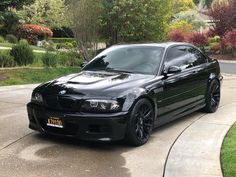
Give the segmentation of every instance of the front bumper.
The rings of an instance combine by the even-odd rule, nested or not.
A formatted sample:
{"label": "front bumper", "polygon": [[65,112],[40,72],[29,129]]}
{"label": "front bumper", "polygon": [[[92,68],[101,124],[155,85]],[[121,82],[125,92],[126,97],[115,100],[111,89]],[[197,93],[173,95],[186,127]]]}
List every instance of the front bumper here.
{"label": "front bumper", "polygon": [[[128,112],[113,113],[103,114],[96,114],[74,113],[69,113],[58,111],[51,110],[42,106],[37,105],[33,103],[28,103],[27,107],[29,122],[29,128],[42,132],[49,134],[56,135],[64,136],[73,137],[84,140],[103,141],[111,141],[123,139],[125,135],[128,118]],[[61,118],[63,120],[64,128],[60,128],[50,127],[46,125],[47,119],[52,116]]]}

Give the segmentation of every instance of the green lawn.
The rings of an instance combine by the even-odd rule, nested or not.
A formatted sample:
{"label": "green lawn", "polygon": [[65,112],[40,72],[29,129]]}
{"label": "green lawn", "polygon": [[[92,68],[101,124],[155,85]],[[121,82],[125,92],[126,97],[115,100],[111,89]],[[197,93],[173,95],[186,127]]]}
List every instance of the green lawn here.
{"label": "green lawn", "polygon": [[221,152],[221,159],[224,176],[225,177],[236,177],[236,124],[234,124],[234,125],[228,133],[225,139],[224,140],[223,146]]}
{"label": "green lawn", "polygon": [[[15,45],[15,44],[10,43],[6,42],[7,43],[0,43],[0,47],[11,47]],[[46,51],[44,50],[46,49],[32,45],[29,46],[34,50]]]}
{"label": "green lawn", "polygon": [[21,68],[22,69],[1,70],[0,71],[0,86],[12,85],[27,84],[40,83],[44,82],[63,76],[68,74],[80,72],[78,71],[81,69],[77,68],[51,68],[37,69],[27,68],[25,69]]}

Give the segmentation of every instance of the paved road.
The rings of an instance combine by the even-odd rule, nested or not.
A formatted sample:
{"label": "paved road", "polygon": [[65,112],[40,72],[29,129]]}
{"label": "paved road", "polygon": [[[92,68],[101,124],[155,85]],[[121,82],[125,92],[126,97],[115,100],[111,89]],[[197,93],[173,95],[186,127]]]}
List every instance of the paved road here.
{"label": "paved road", "polygon": [[220,62],[221,72],[223,73],[232,74],[236,74],[236,63],[228,63]]}
{"label": "paved road", "polygon": [[[64,176],[71,177],[89,177],[93,176],[100,177],[127,177],[131,176],[138,177],[162,177],[164,172],[164,177],[170,177],[189,176],[193,177],[210,176],[222,176],[219,161],[219,152],[222,139],[230,125],[229,121],[225,123],[225,112],[230,112],[235,113],[234,105],[230,104],[236,102],[236,79],[229,78],[225,77],[223,87],[221,107],[216,114],[208,114],[206,115],[201,112],[197,112],[160,128],[154,131],[150,140],[146,145],[138,148],[128,147],[121,142],[111,143],[94,143],[42,135],[27,128],[28,123],[25,105],[29,100],[32,89],[35,85],[24,87],[8,87],[0,88],[0,177],[21,177],[25,176],[30,177]],[[194,174],[190,174],[189,169],[183,167],[195,168]],[[221,117],[220,121],[214,121],[216,117]],[[192,135],[196,141],[190,141]],[[229,114],[226,120],[231,120]]]}

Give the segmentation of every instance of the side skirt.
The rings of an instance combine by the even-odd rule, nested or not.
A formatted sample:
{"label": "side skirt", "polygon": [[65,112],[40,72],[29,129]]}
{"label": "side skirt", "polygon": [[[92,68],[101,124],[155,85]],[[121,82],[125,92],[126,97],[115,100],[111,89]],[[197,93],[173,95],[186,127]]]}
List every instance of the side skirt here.
{"label": "side skirt", "polygon": [[154,128],[159,127],[165,124],[170,122],[187,115],[192,113],[205,107],[205,102],[202,100],[199,101],[185,107],[174,111],[167,114],[161,116],[157,118],[157,119],[154,124]]}

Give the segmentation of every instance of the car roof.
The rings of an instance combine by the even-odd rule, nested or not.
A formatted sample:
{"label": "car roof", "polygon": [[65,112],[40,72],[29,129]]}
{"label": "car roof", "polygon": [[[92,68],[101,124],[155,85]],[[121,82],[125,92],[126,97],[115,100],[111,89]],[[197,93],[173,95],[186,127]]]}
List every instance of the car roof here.
{"label": "car roof", "polygon": [[178,42],[164,42],[162,43],[145,43],[129,44],[118,44],[113,46],[113,47],[118,46],[152,46],[161,47],[168,48],[172,46],[181,45],[185,45],[192,46],[192,45],[188,43]]}

